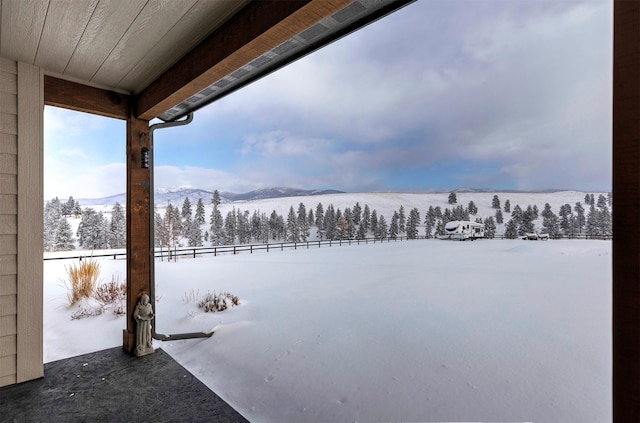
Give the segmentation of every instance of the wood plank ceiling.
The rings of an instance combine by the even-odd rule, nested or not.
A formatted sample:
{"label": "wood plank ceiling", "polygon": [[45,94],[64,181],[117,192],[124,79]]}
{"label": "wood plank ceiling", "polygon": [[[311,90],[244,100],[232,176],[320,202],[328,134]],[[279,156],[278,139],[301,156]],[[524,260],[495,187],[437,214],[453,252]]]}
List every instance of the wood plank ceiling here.
{"label": "wood plank ceiling", "polygon": [[[267,1],[228,0],[0,0],[0,57],[40,66],[48,76],[114,92],[136,96],[135,107],[137,117],[148,120],[159,117],[165,120],[175,120],[391,12],[414,0],[289,0]],[[117,117],[117,110],[105,113]]]}
{"label": "wood plank ceiling", "polygon": [[148,0],[1,0],[0,17],[0,56],[42,67],[50,75],[123,93],[137,94],[230,17],[247,4],[249,0],[182,0],[176,1]]}

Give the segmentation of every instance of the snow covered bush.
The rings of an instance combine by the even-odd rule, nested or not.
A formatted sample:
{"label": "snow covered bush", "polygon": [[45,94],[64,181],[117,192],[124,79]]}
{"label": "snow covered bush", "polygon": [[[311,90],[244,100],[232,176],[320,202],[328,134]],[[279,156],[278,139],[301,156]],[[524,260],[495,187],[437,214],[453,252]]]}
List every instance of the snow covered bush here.
{"label": "snow covered bush", "polygon": [[79,300],[83,298],[91,298],[94,292],[95,287],[98,281],[100,270],[100,265],[98,261],[92,258],[88,258],[80,261],[78,265],[64,266],[67,273],[67,279],[62,281],[68,291],[67,296],[70,305],[74,305]]}
{"label": "snow covered bush", "polygon": [[198,302],[198,307],[204,310],[204,312],[212,312],[223,311],[231,306],[235,306],[239,305],[239,301],[238,297],[231,294],[227,292],[222,292],[218,294],[209,292],[208,291],[204,298]]}
{"label": "snow covered bush", "polygon": [[101,315],[104,311],[104,306],[99,304],[95,304],[85,299],[79,306],[71,315],[71,320],[78,320],[83,318]]}

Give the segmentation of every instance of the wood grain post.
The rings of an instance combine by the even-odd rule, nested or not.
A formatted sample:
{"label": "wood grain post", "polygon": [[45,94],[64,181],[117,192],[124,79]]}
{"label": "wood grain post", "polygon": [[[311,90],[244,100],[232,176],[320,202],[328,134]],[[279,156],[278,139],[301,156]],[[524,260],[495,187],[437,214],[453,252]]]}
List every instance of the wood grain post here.
{"label": "wood grain post", "polygon": [[127,203],[126,207],[127,237],[126,247],[127,253],[127,327],[123,333],[123,347],[128,353],[133,353],[135,346],[135,322],[133,318],[133,312],[140,296],[150,291],[150,235],[150,214],[153,209],[150,205],[150,170],[141,166],[141,152],[143,148],[150,149],[149,130],[149,121],[136,118],[132,113],[127,121],[127,146],[126,150],[127,170]]}
{"label": "wood grain post", "polygon": [[613,215],[614,236],[613,241],[613,422],[640,422],[640,229],[637,212],[640,201],[640,1],[614,0],[613,98],[613,197],[615,204]]}

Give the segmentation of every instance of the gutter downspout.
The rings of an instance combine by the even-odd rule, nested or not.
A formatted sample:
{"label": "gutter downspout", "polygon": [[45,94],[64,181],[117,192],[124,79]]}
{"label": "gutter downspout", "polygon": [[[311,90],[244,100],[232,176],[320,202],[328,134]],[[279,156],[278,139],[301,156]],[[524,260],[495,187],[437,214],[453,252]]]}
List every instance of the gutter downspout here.
{"label": "gutter downspout", "polygon": [[[167,121],[151,125],[149,129],[150,147],[149,155],[150,207],[150,234],[149,238],[150,248],[149,266],[150,278],[150,300],[153,310],[156,311],[155,302],[155,220],[154,181],[154,145],[153,134],[156,129],[160,129],[186,125],[193,121],[193,114],[191,111],[184,120],[176,121]],[[165,341],[196,338],[207,338],[212,336],[214,332],[203,332],[185,333],[169,335],[160,334],[156,332],[156,320],[154,316],[152,327],[152,337],[157,340]]]}

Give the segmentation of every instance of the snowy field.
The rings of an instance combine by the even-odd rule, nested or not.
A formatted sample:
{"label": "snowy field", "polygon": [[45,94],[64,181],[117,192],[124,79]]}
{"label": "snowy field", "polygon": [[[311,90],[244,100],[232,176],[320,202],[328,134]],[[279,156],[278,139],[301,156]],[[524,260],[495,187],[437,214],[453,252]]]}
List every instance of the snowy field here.
{"label": "snowy field", "polygon": [[[402,242],[187,259],[174,263],[156,262],[158,332],[168,334],[215,329],[213,338],[156,343],[252,422],[512,421],[601,422],[611,421],[611,241],[564,240],[560,241],[486,240],[471,242],[421,240]],[[45,362],[121,345],[125,319],[107,312],[100,316],[71,321],[60,280],[69,261],[45,261]],[[203,313],[187,297],[214,291],[226,290],[240,298],[241,306],[219,313]],[[124,260],[102,260],[102,278],[127,274]]]}

